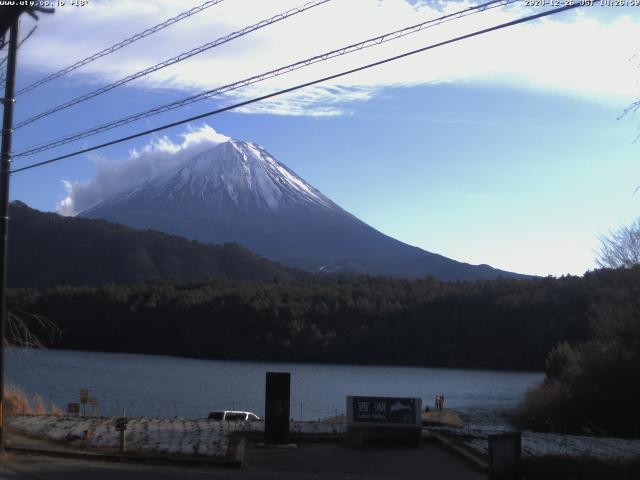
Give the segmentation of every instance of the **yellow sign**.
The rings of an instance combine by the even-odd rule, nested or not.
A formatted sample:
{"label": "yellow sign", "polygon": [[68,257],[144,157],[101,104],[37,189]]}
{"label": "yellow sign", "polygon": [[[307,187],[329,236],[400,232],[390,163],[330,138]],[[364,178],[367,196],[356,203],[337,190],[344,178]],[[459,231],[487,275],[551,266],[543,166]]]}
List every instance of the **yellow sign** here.
{"label": "yellow sign", "polygon": [[80,392],[80,399],[81,403],[86,404],[88,401],[88,390],[86,389],[81,389]]}

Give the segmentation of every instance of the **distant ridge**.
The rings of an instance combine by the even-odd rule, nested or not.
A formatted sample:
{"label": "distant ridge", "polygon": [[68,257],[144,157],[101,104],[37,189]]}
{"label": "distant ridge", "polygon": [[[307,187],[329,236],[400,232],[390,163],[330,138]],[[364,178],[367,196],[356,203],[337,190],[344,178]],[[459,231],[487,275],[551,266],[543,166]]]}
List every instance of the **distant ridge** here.
{"label": "distant ridge", "polygon": [[263,148],[253,143],[230,139],[189,159],[157,177],[113,197],[79,214],[83,218],[100,218],[137,228],[158,230],[198,241],[215,243],[236,242],[261,255],[287,265],[317,272],[350,272],[413,278],[432,276],[442,280],[492,279],[498,277],[529,277],[483,265],[470,265],[402,243],[376,230],[341,208],[277,160]]}
{"label": "distant ridge", "polygon": [[15,201],[10,204],[10,227],[8,281],[10,287],[51,287],[57,285],[97,285],[107,283],[131,283],[149,280],[198,280],[218,277],[261,280],[278,279],[292,279],[303,276],[304,273],[278,264],[257,255],[236,244],[208,245],[155,231],[142,231],[100,220],[65,217],[52,213],[44,213],[33,209],[21,202]]}

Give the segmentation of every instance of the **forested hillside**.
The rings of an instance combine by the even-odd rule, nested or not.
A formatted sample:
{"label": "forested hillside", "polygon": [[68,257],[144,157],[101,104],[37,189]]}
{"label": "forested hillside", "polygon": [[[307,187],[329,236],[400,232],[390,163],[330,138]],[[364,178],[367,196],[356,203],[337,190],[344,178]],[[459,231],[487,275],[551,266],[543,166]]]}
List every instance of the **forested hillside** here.
{"label": "forested hillside", "polygon": [[9,296],[10,308],[40,314],[57,323],[63,332],[61,338],[50,345],[55,348],[151,353],[210,358],[453,366],[543,370],[546,352],[560,340],[576,341],[586,337],[588,312],[594,299],[606,293],[608,281],[618,273],[611,271],[599,271],[584,276],[525,280],[503,279],[488,281],[448,283],[431,279],[408,281],[378,277],[333,276],[298,280],[250,281],[212,280],[196,283],[169,283],[163,282],[95,287],[63,287],[46,290],[12,290]]}
{"label": "forested hillside", "polygon": [[58,285],[97,285],[110,282],[127,283],[156,279],[175,280],[201,280],[206,278],[221,277],[236,279],[292,279],[304,274],[261,257],[235,244],[215,245],[201,243],[154,231],[141,231],[100,220],[81,219],[37,211],[20,202],[13,202],[10,209],[11,217],[9,249],[8,280],[10,286],[43,288]]}

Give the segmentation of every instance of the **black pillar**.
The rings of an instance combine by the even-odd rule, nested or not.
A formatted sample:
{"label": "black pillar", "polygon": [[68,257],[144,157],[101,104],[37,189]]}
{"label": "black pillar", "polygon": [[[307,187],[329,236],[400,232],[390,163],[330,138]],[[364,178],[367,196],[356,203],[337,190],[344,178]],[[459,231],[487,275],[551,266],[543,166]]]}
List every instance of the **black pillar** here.
{"label": "black pillar", "polygon": [[284,444],[288,443],[289,435],[290,406],[290,373],[282,372],[266,372],[266,379],[265,404],[265,443],[270,444]]}

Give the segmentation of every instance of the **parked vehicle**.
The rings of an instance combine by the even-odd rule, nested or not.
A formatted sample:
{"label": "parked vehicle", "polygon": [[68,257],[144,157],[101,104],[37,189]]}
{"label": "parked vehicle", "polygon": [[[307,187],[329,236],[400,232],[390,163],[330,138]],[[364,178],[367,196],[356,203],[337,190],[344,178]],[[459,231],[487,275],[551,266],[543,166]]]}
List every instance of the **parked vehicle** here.
{"label": "parked vehicle", "polygon": [[251,412],[241,411],[211,411],[208,416],[208,420],[223,421],[257,421],[261,420],[260,417]]}

